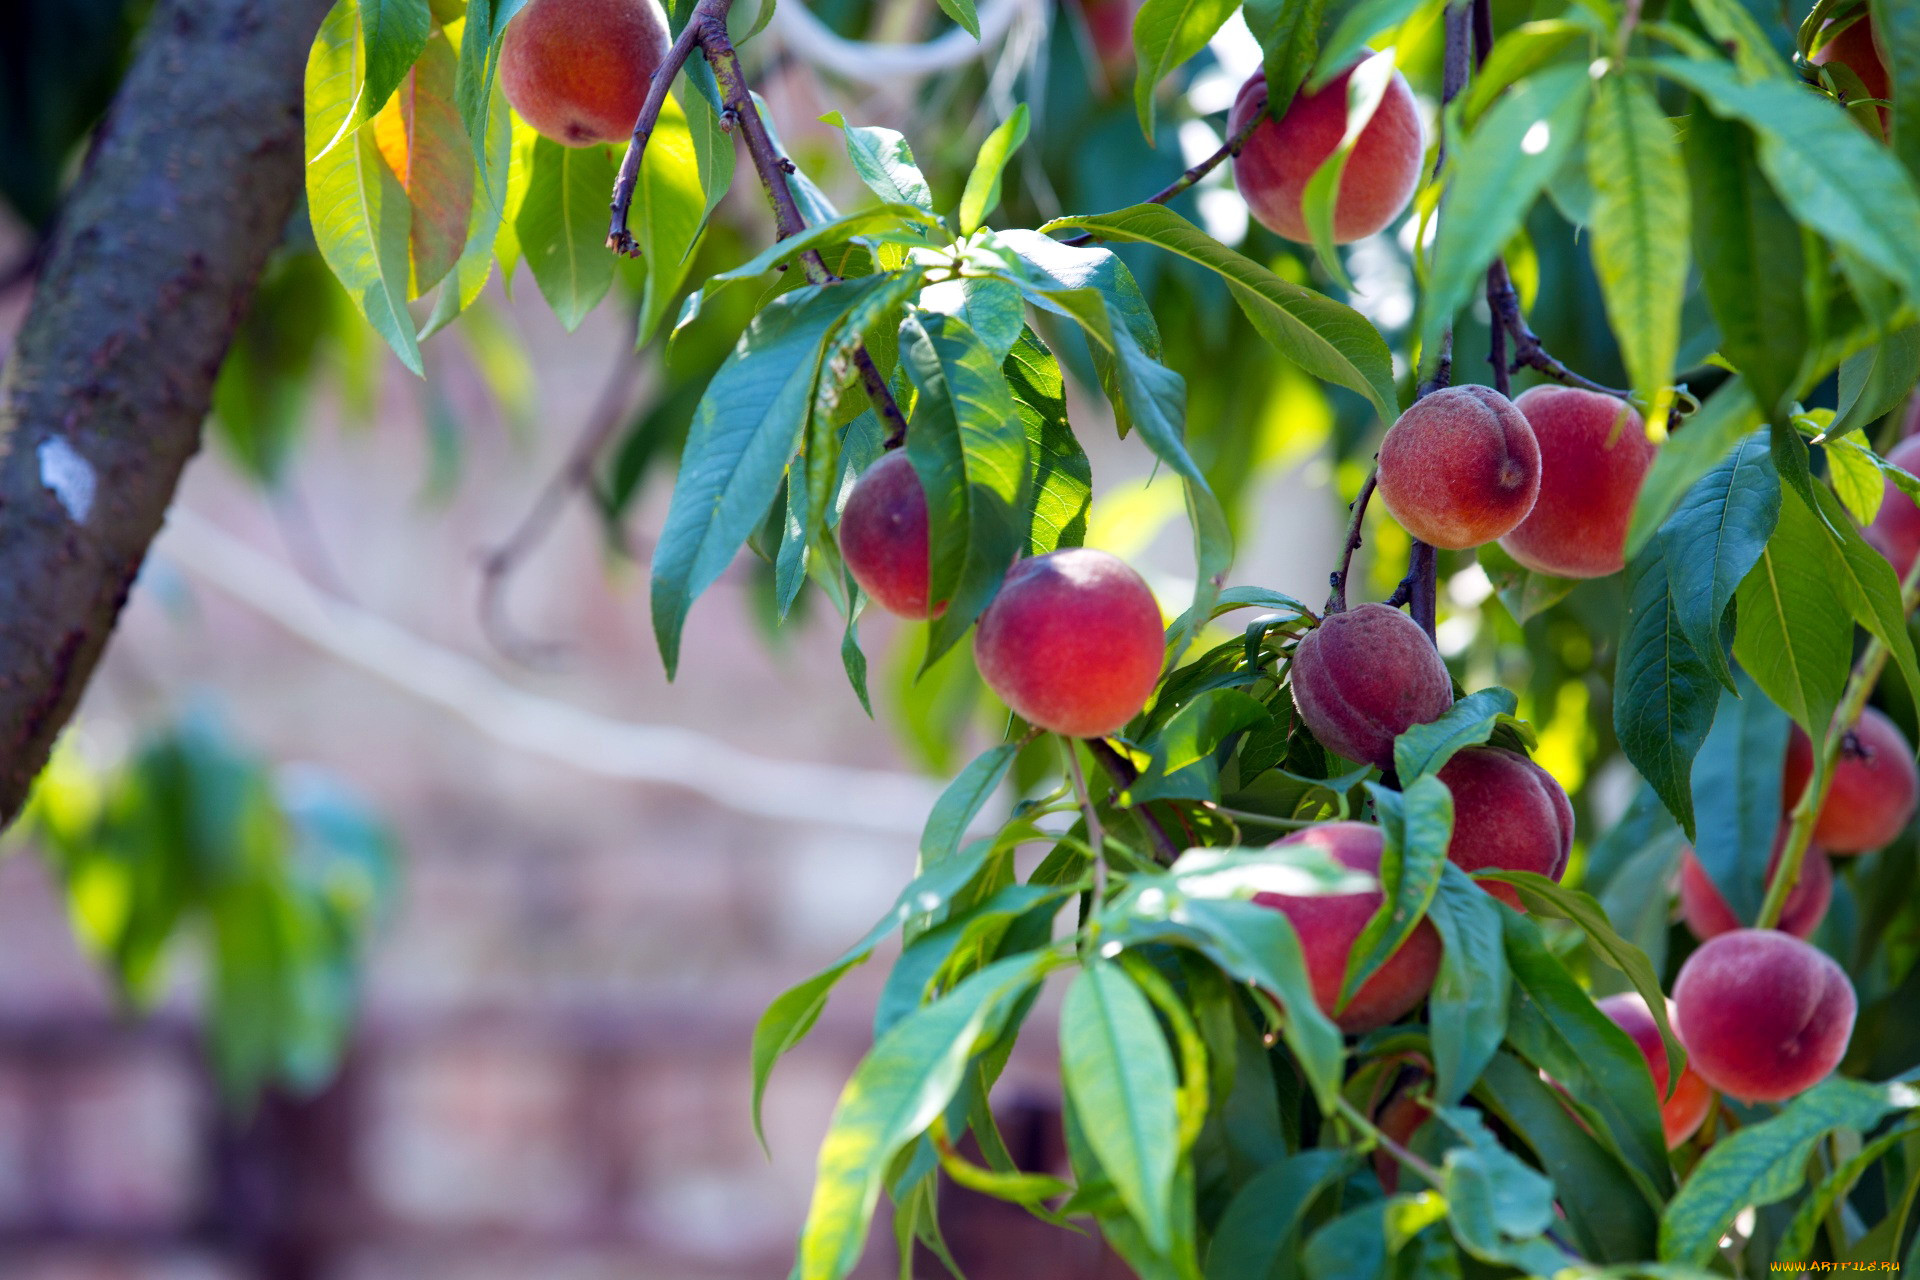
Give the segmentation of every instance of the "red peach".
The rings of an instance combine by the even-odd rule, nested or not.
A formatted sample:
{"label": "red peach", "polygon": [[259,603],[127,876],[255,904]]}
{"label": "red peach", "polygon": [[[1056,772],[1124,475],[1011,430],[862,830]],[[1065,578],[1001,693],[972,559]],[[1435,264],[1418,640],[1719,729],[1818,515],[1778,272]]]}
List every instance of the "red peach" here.
{"label": "red peach", "polygon": [[[1422,920],[1407,939],[1358,990],[1343,1012],[1334,1013],[1353,944],[1384,898],[1378,887],[1363,892],[1300,897],[1268,891],[1255,895],[1254,901],[1285,913],[1298,935],[1317,1004],[1347,1033],[1360,1033],[1390,1024],[1421,1004],[1437,975],[1442,943],[1432,921]],[[1385,840],[1379,828],[1347,820],[1308,828],[1281,840],[1275,847],[1304,846],[1319,849],[1347,868],[1377,875]]]}
{"label": "red peach", "polygon": [[848,570],[862,589],[887,611],[906,618],[923,619],[944,613],[945,601],[928,607],[929,561],[928,510],[923,488],[904,450],[892,450],[881,457],[862,474],[849,495],[839,526],[839,542]]}
{"label": "red peach", "polygon": [[641,110],[653,76],[669,46],[665,17],[656,0],[533,0],[509,22],[500,54],[499,77],[507,101],[538,132],[554,141],[574,147],[628,140]]}
{"label": "red peach", "polygon": [[[1836,854],[1862,853],[1882,848],[1897,838],[1920,804],[1920,768],[1916,767],[1914,750],[1896,724],[1875,708],[1867,707],[1852,730],[1844,736],[1828,794],[1816,819],[1812,839]],[[1797,724],[1791,730],[1783,768],[1782,796],[1783,812],[1790,813],[1805,790],[1813,769],[1812,744]]]}
{"label": "red peach", "polygon": [[1137,7],[1135,0],[1080,0],[1080,7],[1095,54],[1109,85],[1124,82],[1134,61],[1132,29]]}
{"label": "red peach", "polygon": [[1712,1086],[1743,1101],[1778,1101],[1798,1095],[1828,1075],[1845,1055],[1857,1011],[1856,994],[1844,971],[1832,958],[1806,942],[1776,930],[1741,929],[1714,937],[1694,952],[1683,965],[1673,990],[1674,1026],[1695,1070]]}
{"label": "red peach", "polygon": [[1641,416],[1618,398],[1577,388],[1536,385],[1514,401],[1533,428],[1539,444],[1542,471],[1538,498],[1529,515],[1498,543],[1521,564],[1540,573],[1567,578],[1593,578],[1622,569],[1628,527],[1640,487],[1657,450],[1646,438]]}
{"label": "red peach", "polygon": [[1377,492],[1392,516],[1416,538],[1438,547],[1459,550],[1479,546],[1511,531],[1531,512],[1540,489],[1541,457],[1533,429],[1512,402],[1493,388],[1465,383],[1436,391],[1415,402],[1388,431],[1379,450]]}
{"label": "red peach", "polygon": [[[1314,93],[1298,92],[1286,110],[1256,126],[1234,162],[1234,179],[1253,216],[1275,233],[1297,242],[1311,242],[1302,207],[1303,190],[1315,171],[1339,146],[1346,131],[1348,83],[1352,67]],[[1396,70],[1375,112],[1359,136],[1342,175],[1335,201],[1333,239],[1342,244],[1382,231],[1405,209],[1417,187],[1425,151],[1424,127],[1406,79]],[[1256,111],[1264,110],[1267,95],[1264,71],[1257,72],[1241,87],[1227,121],[1229,134],[1237,134]]]}
{"label": "red peach", "polygon": [[1117,731],[1144,707],[1157,682],[1164,657],[1165,642],[1160,610],[1147,584],[1122,561],[1107,552],[1071,547],[1021,561],[1008,572],[997,594],[979,619],[974,644],[976,664],[987,685],[1020,716],[1038,727],[1074,737],[1099,737]]}
{"label": "red peach", "polygon": [[[1881,506],[1866,530],[1866,536],[1902,577],[1908,572],[1920,547],[1920,507],[1888,479],[1884,484]],[[1920,474],[1920,436],[1909,435],[1885,454],[1887,461],[1912,474]],[[1920,397],[1915,398],[1915,423],[1920,423]]]}
{"label": "red peach", "polygon": [[[1683,920],[1696,938],[1704,941],[1743,926],[1691,848],[1684,850],[1680,882],[1680,901]],[[1802,939],[1810,936],[1823,920],[1831,901],[1833,885],[1832,868],[1823,850],[1811,845],[1805,855],[1799,876],[1784,905],[1777,928]],[[1776,837],[1766,872],[1769,881],[1777,865],[1787,832],[1785,825]]]}
{"label": "red peach", "polygon": [[[1636,992],[1627,992],[1596,1001],[1598,1007],[1630,1036],[1645,1057],[1654,1082],[1656,1096],[1662,1100],[1661,1118],[1669,1150],[1678,1147],[1697,1131],[1714,1104],[1712,1088],[1686,1063],[1677,1082],[1669,1093],[1670,1068],[1658,1024],[1643,997]],[[1670,1024],[1673,1018],[1673,1003],[1666,1002]]]}
{"label": "red peach", "polygon": [[1321,744],[1342,757],[1388,769],[1393,766],[1393,739],[1411,726],[1435,720],[1453,704],[1452,683],[1443,661],[1423,630],[1405,614],[1382,603],[1368,603],[1328,616],[1299,643],[1291,667],[1291,687],[1302,720]]}
{"label": "red peach", "polygon": [[[1523,754],[1495,747],[1471,747],[1458,752],[1437,774],[1452,794],[1455,818],[1447,858],[1468,872],[1491,869],[1531,871],[1557,881],[1565,871],[1574,827],[1571,803],[1557,781],[1543,768]],[[1523,909],[1517,891],[1508,885],[1481,881],[1483,888],[1516,909]]]}

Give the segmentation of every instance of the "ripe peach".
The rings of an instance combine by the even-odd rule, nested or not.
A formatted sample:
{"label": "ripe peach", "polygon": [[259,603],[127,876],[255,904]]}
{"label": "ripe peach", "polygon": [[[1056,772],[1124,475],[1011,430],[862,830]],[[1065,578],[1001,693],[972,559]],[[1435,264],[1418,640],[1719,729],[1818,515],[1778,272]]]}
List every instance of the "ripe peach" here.
{"label": "ripe peach", "polygon": [[500,55],[499,78],[507,101],[537,132],[569,147],[628,140],[648,92],[650,78],[663,59],[669,44],[665,18],[656,0],[532,0],[508,25]]}
{"label": "ripe peach", "polygon": [[1858,1008],[1854,988],[1837,962],[1810,944],[1778,930],[1741,929],[1714,937],[1694,952],[1683,965],[1673,990],[1674,1027],[1696,1070],[1710,1085],[1743,1101],[1778,1101],[1797,1095],[1828,1076],[1845,1054]]}
{"label": "ripe peach", "polygon": [[[1645,1057],[1654,1082],[1656,1095],[1662,1101],[1661,1118],[1668,1148],[1677,1148],[1701,1126],[1713,1104],[1713,1090],[1688,1063],[1683,1067],[1680,1079],[1669,1094],[1670,1069],[1658,1024],[1643,997],[1634,991],[1607,997],[1596,1002],[1601,1011],[1628,1033]],[[1673,1018],[1673,1003],[1666,1003],[1670,1023]]]}
{"label": "ripe peach", "polygon": [[1444,663],[1426,634],[1405,614],[1382,603],[1368,603],[1328,616],[1299,643],[1290,671],[1294,701],[1305,724],[1321,744],[1342,757],[1388,769],[1393,765],[1393,738],[1411,726],[1435,720],[1453,704],[1452,683]]}
{"label": "ripe peach", "polygon": [[1020,716],[1036,726],[1072,737],[1094,737],[1116,732],[1144,707],[1158,680],[1166,648],[1160,610],[1147,584],[1126,563],[1103,551],[1071,547],[1021,561],[1008,572],[998,593],[979,618],[974,645],[976,664],[987,685]]}
{"label": "ripe peach", "polygon": [[864,591],[888,611],[905,618],[924,619],[944,613],[945,601],[928,606],[929,560],[928,510],[924,490],[904,450],[892,450],[881,457],[860,476],[848,498],[839,527],[839,542],[848,570]]}
{"label": "ripe peach", "polygon": [[1378,494],[1392,516],[1416,538],[1438,547],[1459,550],[1478,546],[1510,532],[1531,512],[1540,489],[1541,459],[1533,429],[1511,401],[1491,387],[1465,384],[1438,390],[1415,402],[1388,431],[1379,450]]}
{"label": "ripe peach", "polygon": [[[1680,901],[1683,920],[1696,938],[1703,941],[1740,928],[1741,923],[1690,847],[1684,853],[1680,880]],[[1830,905],[1833,887],[1833,872],[1824,851],[1817,846],[1808,847],[1795,886],[1787,896],[1777,928],[1802,939],[1810,936],[1822,921]],[[1766,873],[1769,881],[1777,865],[1787,832],[1784,825],[1776,838]]]}
{"label": "ripe peach", "polygon": [[[1572,807],[1563,789],[1547,771],[1524,755],[1496,747],[1471,747],[1458,752],[1437,774],[1453,796],[1455,820],[1447,858],[1468,872],[1489,869],[1532,871],[1557,881],[1565,870],[1574,830]],[[1482,887],[1517,910],[1522,908],[1517,891],[1505,884],[1482,882]]]}
{"label": "ripe peach", "polygon": [[[1920,768],[1916,768],[1914,751],[1897,725],[1875,708],[1868,707],[1843,739],[1828,794],[1816,818],[1812,839],[1837,855],[1874,851],[1892,842],[1906,826],[1920,801]],[[1783,811],[1790,813],[1806,788],[1813,769],[1812,744],[1796,724],[1791,731],[1784,763],[1782,790]]]}
{"label": "ripe peach", "polygon": [[[1300,243],[1312,240],[1302,212],[1303,190],[1315,171],[1339,146],[1346,131],[1349,68],[1315,93],[1298,92],[1284,113],[1276,113],[1254,128],[1234,163],[1235,182],[1255,218],[1277,234]],[[1335,201],[1333,239],[1345,244],[1383,230],[1406,208],[1418,184],[1425,148],[1423,125],[1407,80],[1396,70],[1375,113],[1360,134],[1341,177]],[[1264,70],[1243,83],[1228,118],[1228,134],[1237,134],[1255,112],[1265,110],[1267,94]]]}
{"label": "ripe peach", "polygon": [[1540,573],[1569,578],[1593,578],[1622,569],[1627,532],[1636,497],[1656,450],[1646,438],[1641,416],[1620,399],[1583,389],[1558,386],[1535,386],[1514,401],[1536,433],[1541,457],[1540,494],[1529,515],[1498,543],[1521,564]]}
{"label": "ripe peach", "polygon": [[[1859,78],[1869,97],[1889,100],[1892,95],[1891,78],[1872,25],[1870,17],[1864,15],[1849,25],[1820,49],[1811,60],[1816,65],[1835,63],[1845,66]],[[1879,110],[1884,127],[1889,113],[1884,106]]]}
{"label": "ripe peach", "polygon": [[[1347,1033],[1360,1033],[1390,1024],[1421,1003],[1437,975],[1441,946],[1438,931],[1424,918],[1409,937],[1359,989],[1343,1012],[1334,1014],[1352,945],[1384,898],[1378,887],[1363,892],[1302,897],[1272,892],[1256,894],[1254,901],[1284,912],[1299,937],[1316,1002]],[[1298,845],[1318,849],[1350,869],[1377,874],[1385,840],[1380,828],[1345,820],[1304,829],[1279,842],[1275,847]]]}
{"label": "ripe peach", "polygon": [[1136,0],[1080,0],[1080,7],[1094,51],[1108,84],[1122,83],[1127,77],[1135,58],[1132,40],[1132,28],[1137,8]]}
{"label": "ripe peach", "polygon": [[[1889,480],[1884,483],[1882,505],[1865,531],[1867,538],[1902,577],[1908,572],[1920,547],[1920,507]],[[1910,473],[1920,474],[1920,436],[1909,435],[1885,454],[1888,461]],[[1920,397],[1915,397],[1914,422],[1920,425]]]}

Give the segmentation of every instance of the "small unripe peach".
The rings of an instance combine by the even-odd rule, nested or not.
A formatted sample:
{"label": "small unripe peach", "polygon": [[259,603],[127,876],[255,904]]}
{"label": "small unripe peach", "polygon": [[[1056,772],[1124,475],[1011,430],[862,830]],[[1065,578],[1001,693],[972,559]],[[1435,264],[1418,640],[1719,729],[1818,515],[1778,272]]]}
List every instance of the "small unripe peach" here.
{"label": "small unripe peach", "polygon": [[[1234,162],[1234,179],[1253,216],[1276,234],[1297,242],[1311,242],[1302,207],[1303,190],[1316,170],[1339,146],[1346,132],[1348,82],[1354,71],[1350,68],[1313,93],[1299,91],[1284,113],[1275,113],[1254,129]],[[1417,186],[1425,152],[1424,131],[1418,109],[1406,79],[1396,70],[1375,112],[1359,136],[1343,172],[1335,200],[1332,237],[1338,243],[1348,243],[1383,230],[1406,208]],[[1265,74],[1260,70],[1242,85],[1228,118],[1228,134],[1236,134],[1267,102]]]}
{"label": "small unripe peach", "polygon": [[[1669,1093],[1670,1069],[1659,1027],[1644,998],[1634,991],[1597,1000],[1597,1006],[1632,1038],[1645,1057],[1654,1082],[1656,1095],[1661,1101],[1661,1118],[1668,1148],[1677,1148],[1698,1130],[1713,1105],[1713,1090],[1689,1064],[1683,1067],[1680,1078]],[[1666,1002],[1670,1024],[1673,1017],[1673,1004]]]}
{"label": "small unripe peach", "polygon": [[[1920,506],[1888,480],[1884,484],[1881,505],[1865,532],[1867,538],[1903,578],[1909,570],[1920,547]],[[1887,461],[1912,474],[1920,474],[1920,436],[1909,435],[1885,454]],[[1920,397],[1915,398],[1914,422],[1920,423]]]}
{"label": "small unripe peach", "polygon": [[1531,512],[1540,489],[1541,463],[1539,447],[1530,424],[1509,399],[1490,387],[1467,384],[1437,390],[1414,403],[1387,432],[1379,452],[1377,492],[1390,513],[1414,537],[1437,547],[1458,550],[1476,547],[1510,532]]}
{"label": "small unripe peach", "polygon": [[1016,713],[1037,727],[1074,737],[1098,737],[1117,731],[1143,709],[1158,680],[1166,648],[1160,610],[1147,584],[1122,561],[1108,553],[1088,548],[1069,548],[1020,561],[1008,572],[996,596],[979,618],[974,645],[976,664],[987,685]]}
{"label": "small unripe peach", "polygon": [[[1441,949],[1439,934],[1431,922],[1423,919],[1408,938],[1358,990],[1343,1012],[1334,1014],[1352,946],[1384,899],[1378,887],[1362,892],[1311,896],[1261,892],[1253,900],[1285,913],[1298,936],[1317,1005],[1347,1033],[1360,1033],[1392,1023],[1421,1003],[1437,975]],[[1381,829],[1359,822],[1333,822],[1298,831],[1273,847],[1302,846],[1318,849],[1349,869],[1377,875],[1384,844]]]}
{"label": "small unripe peach", "polygon": [[[1471,747],[1458,752],[1437,774],[1453,796],[1454,826],[1447,858],[1468,872],[1491,869],[1529,871],[1558,881],[1565,870],[1574,831],[1573,809],[1563,789],[1547,771],[1524,755],[1498,747]],[[1480,881],[1483,888],[1516,909],[1522,909],[1518,893],[1510,885]]]}
{"label": "small unripe peach", "polygon": [[[1742,927],[1739,920],[1690,847],[1684,851],[1680,881],[1680,901],[1683,920],[1696,938],[1703,941]],[[1798,877],[1783,906],[1777,928],[1802,939],[1810,936],[1822,921],[1830,905],[1833,886],[1832,868],[1823,850],[1816,846],[1808,847]],[[1784,826],[1777,837],[1765,874],[1769,883],[1778,863],[1788,830]]]}
{"label": "small unripe peach", "polygon": [[1410,727],[1438,719],[1453,703],[1451,678],[1433,643],[1409,616],[1382,603],[1366,603],[1329,616],[1300,641],[1292,664],[1290,680],[1295,703],[1304,723],[1322,745],[1344,758],[1392,769],[1394,738]]}
{"label": "small unripe peach", "polygon": [[1834,960],[1810,944],[1778,930],[1741,929],[1712,938],[1691,955],[1681,969],[1673,990],[1674,1027],[1695,1069],[1710,1085],[1742,1101],[1777,1101],[1796,1096],[1829,1075],[1845,1054],[1857,1011],[1857,998],[1847,975]]}
{"label": "small unripe peach", "polygon": [[1628,527],[1639,490],[1657,450],[1646,438],[1643,420],[1628,404],[1611,396],[1572,387],[1535,386],[1514,401],[1533,428],[1541,455],[1541,478],[1538,499],[1525,519],[1498,542],[1514,559],[1535,572],[1566,578],[1591,578],[1610,574],[1623,568]]}
{"label": "small unripe peach", "polygon": [[[1878,850],[1897,838],[1920,804],[1920,768],[1916,768],[1914,750],[1896,724],[1875,708],[1867,707],[1852,729],[1843,736],[1829,792],[1815,820],[1812,839],[1838,855]],[[1805,790],[1813,769],[1812,745],[1806,734],[1796,725],[1791,728],[1783,769],[1782,793],[1783,811],[1790,813]]]}
{"label": "small unripe peach", "polygon": [[945,601],[930,607],[928,600],[930,566],[927,504],[922,486],[904,450],[891,450],[870,466],[853,487],[841,517],[838,536],[842,554],[851,575],[876,603],[894,614],[911,619],[923,619],[944,613]]}
{"label": "small unripe peach", "polygon": [[628,140],[643,106],[653,74],[669,47],[665,18],[656,0],[532,0],[508,24],[500,55],[499,76],[506,99],[525,121],[546,138],[572,147]]}

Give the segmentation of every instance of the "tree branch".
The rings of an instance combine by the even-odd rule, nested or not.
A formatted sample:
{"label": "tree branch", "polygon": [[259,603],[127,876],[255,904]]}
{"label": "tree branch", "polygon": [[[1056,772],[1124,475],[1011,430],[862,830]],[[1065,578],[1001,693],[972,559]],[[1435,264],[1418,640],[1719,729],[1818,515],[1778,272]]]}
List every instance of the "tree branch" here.
{"label": "tree branch", "polygon": [[1545,350],[1538,336],[1530,329],[1520,311],[1518,296],[1503,259],[1496,259],[1489,270],[1487,296],[1496,329],[1503,326],[1515,343],[1511,369],[1531,368],[1558,382],[1623,399],[1629,398],[1627,391],[1598,383],[1575,372]]}
{"label": "tree branch", "polygon": [[1378,470],[1376,465],[1368,474],[1352,505],[1341,557],[1338,566],[1329,576],[1331,591],[1322,614],[1329,615],[1345,611],[1347,607],[1346,587],[1353,557],[1362,544],[1362,532],[1365,514],[1374,491],[1377,486]]}
{"label": "tree branch", "polygon": [[[1266,118],[1266,102],[1264,98],[1241,127],[1226,139],[1220,148],[1201,161],[1185,170],[1180,177],[1146,199],[1144,203],[1165,204],[1200,181],[1230,157],[1237,156],[1253,132]],[[1095,239],[1094,232],[1085,232],[1061,241],[1064,245],[1077,246],[1085,245]]]}
{"label": "tree branch", "polygon": [[45,254],[32,305],[0,387],[0,825],[13,819],[88,681],[201,433],[215,376],[269,252],[279,241],[301,190],[303,67],[329,0],[160,0]]}
{"label": "tree branch", "polygon": [[[1084,740],[1094,758],[1099,761],[1118,789],[1123,791],[1139,779],[1138,770],[1104,738],[1090,738]],[[1148,831],[1161,862],[1170,866],[1181,852],[1164,827],[1144,804],[1130,807]]]}

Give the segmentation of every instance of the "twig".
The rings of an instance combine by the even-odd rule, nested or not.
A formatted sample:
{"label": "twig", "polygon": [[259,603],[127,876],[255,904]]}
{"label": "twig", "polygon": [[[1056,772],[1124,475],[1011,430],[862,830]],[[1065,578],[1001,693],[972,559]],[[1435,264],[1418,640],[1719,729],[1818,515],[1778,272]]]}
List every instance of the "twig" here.
{"label": "twig", "polygon": [[1496,308],[1496,292],[1508,278],[1505,263],[1497,260],[1488,270],[1486,289],[1492,321],[1490,325],[1488,361],[1493,371],[1494,387],[1501,395],[1511,397],[1512,369],[1508,361],[1506,341],[1509,333]]}
{"label": "twig", "polygon": [[1096,855],[1094,870],[1096,881],[1095,899],[1101,895],[1098,886],[1100,869],[1105,857],[1105,834],[1097,813],[1097,809],[1087,785],[1074,740],[1062,737],[1060,741],[1067,758],[1069,774],[1087,825],[1088,841]]}
{"label": "twig", "polygon": [[[1798,880],[1810,843],[1813,826],[1830,790],[1841,744],[1858,719],[1891,653],[1886,644],[1877,636],[1870,638],[1857,661],[1840,704],[1822,742],[1822,757],[1792,812],[1789,832],[1755,926],[1764,929],[1777,927],[1787,899]],[[1916,558],[1902,582],[1903,613],[1910,614],[1920,599],[1920,557]]]}
{"label": "twig", "polygon": [[[1264,97],[1244,123],[1212,154],[1184,171],[1177,179],[1146,199],[1144,203],[1165,204],[1199,182],[1228,158],[1237,156],[1254,131],[1266,118],[1267,104]],[[1066,246],[1083,246],[1096,238],[1094,232],[1085,232],[1061,241]]]}
{"label": "twig", "polygon": [[1346,610],[1346,585],[1354,554],[1362,544],[1362,532],[1365,514],[1378,480],[1377,464],[1369,473],[1352,504],[1351,513],[1339,565],[1329,576],[1331,591],[1323,613],[1329,616]]}
{"label": "twig", "polygon": [[1369,1135],[1400,1163],[1417,1173],[1435,1187],[1443,1186],[1443,1177],[1439,1169],[1386,1134],[1343,1096],[1338,1099],[1338,1106],[1342,1115],[1357,1127]]}
{"label": "twig", "polygon": [[1488,299],[1496,327],[1503,326],[1515,342],[1511,368],[1529,367],[1558,382],[1622,399],[1629,398],[1629,391],[1607,386],[1578,374],[1547,352],[1537,335],[1530,329],[1520,311],[1519,301],[1504,260],[1496,259],[1489,270]]}
{"label": "twig", "polygon": [[[1122,792],[1139,779],[1138,770],[1104,738],[1084,739],[1091,753]],[[1163,826],[1144,804],[1130,807],[1150,833],[1161,861],[1170,865],[1178,858],[1179,850]]]}
{"label": "twig", "polygon": [[698,42],[709,14],[716,11],[723,25],[732,0],[701,0],[694,12],[660,64],[652,74],[648,94],[633,128],[630,142],[622,161],[612,195],[610,228],[606,244],[608,248],[630,257],[638,257],[641,251],[629,229],[629,214],[643,156],[672,84]]}
{"label": "twig", "polygon": [[1437,601],[1437,550],[1431,545],[1418,540],[1413,540],[1409,562],[1409,612],[1431,641],[1436,638]]}
{"label": "twig", "polygon": [[496,649],[516,662],[530,666],[551,666],[563,648],[557,643],[532,640],[519,631],[507,615],[506,588],[513,573],[547,536],[569,499],[591,483],[595,464],[625,419],[638,364],[623,345],[588,421],[561,464],[537,494],[531,506],[506,539],[482,554],[480,564],[482,578],[478,606],[482,629]]}

